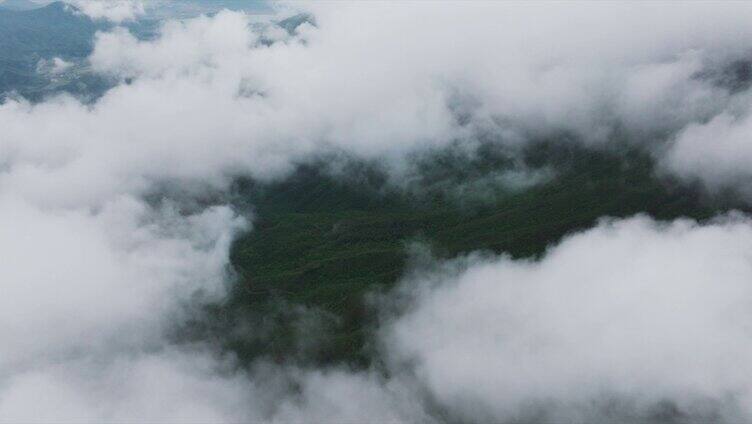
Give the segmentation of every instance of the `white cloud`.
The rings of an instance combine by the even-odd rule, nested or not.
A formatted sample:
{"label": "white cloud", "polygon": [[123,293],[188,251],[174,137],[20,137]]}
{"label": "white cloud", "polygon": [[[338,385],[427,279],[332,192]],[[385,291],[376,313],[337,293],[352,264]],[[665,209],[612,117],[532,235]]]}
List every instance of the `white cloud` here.
{"label": "white cloud", "polygon": [[[0,302],[0,422],[45,421],[65,422],[134,420],[201,420],[203,408],[214,402],[201,394],[219,383],[176,366],[175,360],[210,362],[200,355],[182,354],[174,358],[160,352],[165,349],[164,333],[183,320],[191,304],[220,299],[224,294],[225,269],[231,237],[245,224],[227,208],[211,208],[197,215],[182,217],[169,207],[154,210],[137,200],[126,197],[114,199],[97,211],[86,209],[51,210],[37,207],[11,195],[3,195],[0,218],[5,224],[0,231],[0,249],[3,259],[0,275],[4,294]],[[170,405],[170,395],[186,405]]]}
{"label": "white cloud", "polygon": [[705,226],[684,220],[662,225],[642,216],[622,221],[606,222],[595,228],[567,238],[538,261],[517,261],[506,258],[471,257],[444,265],[436,274],[421,274],[404,284],[415,293],[415,304],[387,330],[386,346],[396,360],[414,364],[417,375],[437,401],[459,418],[477,422],[499,422],[542,412],[536,422],[604,422],[610,407],[613,421],[626,418],[618,414],[633,414],[633,419],[646,419],[660,411],[659,402],[675,402],[678,412],[693,420],[721,413],[730,422],[746,421],[752,414],[752,389],[749,334],[752,318],[749,305],[752,300],[752,260],[748,253],[752,247],[752,224],[747,218],[733,217]]}
{"label": "white cloud", "polygon": [[136,353],[95,358],[84,357],[53,363],[13,375],[0,400],[0,422],[57,422],[61,423],[106,422],[168,422],[195,423],[244,421],[250,417],[254,398],[245,396],[252,390],[249,382],[239,375],[223,374],[215,359],[209,354],[171,350],[164,350],[148,353]]}
{"label": "white cloud", "polygon": [[[361,156],[401,158],[404,153],[490,130],[515,134],[514,140],[568,131],[591,143],[605,142],[617,127],[639,141],[652,141],[681,130],[668,155],[675,172],[725,181],[747,176],[745,98],[699,76],[705,69],[743,56],[752,42],[751,11],[747,4],[613,4],[423,3],[307,4],[317,21],[267,46],[260,44],[245,15],[230,12],[164,25],[160,38],[141,42],[121,28],[97,36],[91,67],[123,81],[90,106],[64,96],[33,105],[18,99],[0,105],[0,221],[13,224],[0,228],[0,281],[0,416],[11,421],[353,421],[363,417],[377,421],[418,421],[435,405],[447,414],[480,421],[511,419],[543,401],[574,417],[594,413],[589,406],[610,394],[634,402],[636,413],[648,413],[657,400],[671,399],[688,413],[705,412],[697,398],[738,405],[740,414],[749,414],[748,345],[745,341],[749,325],[751,224],[741,218],[702,227],[682,221],[664,227],[641,218],[605,225],[567,240],[538,263],[485,258],[440,279],[451,280],[419,294],[414,307],[390,326],[385,346],[395,365],[405,358],[416,362],[417,380],[395,367],[389,379],[374,372],[269,368],[246,377],[208,347],[179,349],[166,341],[165,330],[183,321],[184,305],[222,297],[230,239],[244,224],[228,207],[212,207],[187,215],[173,207],[148,205],[142,198],[171,183],[190,193],[225,187],[238,173],[267,178],[283,175],[297,158],[338,148]],[[136,2],[75,2],[89,16],[123,22],[142,12]],[[455,107],[472,116],[468,126],[458,124]]]}
{"label": "white cloud", "polygon": [[[260,45],[247,15],[224,11],[214,16],[166,23],[156,41],[139,41],[122,28],[98,35],[90,61],[95,70],[133,81],[114,88],[92,106],[61,98],[34,106],[12,101],[0,106],[5,141],[0,156],[11,168],[4,179],[9,187],[22,187],[28,197],[49,203],[95,203],[120,192],[141,193],[159,180],[177,180],[221,187],[238,172],[268,178],[286,173],[293,161],[313,153],[341,149],[360,156],[402,158],[405,153],[487,132],[504,135],[501,142],[517,143],[525,138],[570,132],[590,143],[625,137],[652,147],[667,135],[709,119],[747,100],[699,76],[705,69],[742,56],[752,41],[752,34],[745,22],[752,9],[742,4],[707,7],[697,3],[678,11],[669,4],[607,7],[590,3],[542,8],[511,3],[444,3],[429,8],[419,3],[362,5],[310,4],[319,28],[308,25],[296,35],[268,46]],[[457,111],[470,115],[469,125],[458,125]],[[49,185],[61,181],[71,190],[55,191]]]}
{"label": "white cloud", "polygon": [[74,6],[84,14],[93,19],[101,19],[119,23],[126,21],[133,20],[139,16],[144,14],[144,3],[140,0],[64,0]]}
{"label": "white cloud", "polygon": [[[419,3],[351,5],[327,2],[301,5],[314,14],[318,27],[306,25],[269,46],[260,46],[246,15],[228,12],[183,23],[166,23],[158,40],[142,43],[122,29],[99,35],[91,61],[97,71],[136,79],[132,86],[108,97],[144,95],[158,92],[172,103],[197,114],[222,115],[211,120],[228,129],[212,141],[219,154],[230,148],[235,154],[212,163],[214,169],[240,169],[266,176],[264,164],[273,163],[277,173],[289,160],[324,149],[342,149],[360,155],[399,158],[406,152],[485,132],[505,134],[506,143],[570,132],[589,144],[624,139],[653,148],[670,135],[748,101],[714,82],[705,72],[744,57],[752,44],[752,33],[747,25],[752,9],[741,4],[693,4],[678,11],[670,2],[647,5],[584,3],[543,7],[513,3],[443,3],[429,7]],[[206,121],[192,118],[189,130],[204,133]],[[469,125],[458,125],[457,113],[470,115]],[[252,161],[248,158],[271,153],[275,156]],[[180,92],[196,92],[192,97],[182,96]]]}
{"label": "white cloud", "polygon": [[735,116],[730,113],[724,112],[705,123],[700,123],[689,125],[675,137],[664,159],[664,165],[672,172],[686,179],[699,179],[712,191],[729,187],[744,193],[748,199],[752,192],[751,180],[752,176],[749,165],[752,161],[752,140],[750,136],[752,128],[752,117],[747,111]]}
{"label": "white cloud", "polygon": [[45,74],[48,74],[52,76],[56,76],[70,69],[74,65],[58,57],[55,57],[49,60],[42,59],[38,62],[37,67],[37,72]]}

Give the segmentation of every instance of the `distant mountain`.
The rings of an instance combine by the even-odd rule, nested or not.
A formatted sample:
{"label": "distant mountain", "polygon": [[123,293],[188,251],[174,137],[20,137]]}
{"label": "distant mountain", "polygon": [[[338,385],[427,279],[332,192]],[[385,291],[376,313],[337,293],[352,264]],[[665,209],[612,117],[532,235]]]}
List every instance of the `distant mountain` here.
{"label": "distant mountain", "polygon": [[261,0],[184,0],[180,1],[158,0],[153,0],[145,4],[147,13],[150,17],[159,19],[170,18],[176,18],[180,19],[189,18],[204,14],[211,15],[225,9],[236,11],[241,11],[252,14],[270,14],[274,11],[267,1]]}
{"label": "distant mountain", "polygon": [[[47,95],[63,91],[72,93],[89,99],[98,97],[112,82],[99,75],[93,74],[86,64],[86,60],[93,48],[94,33],[111,28],[112,24],[102,20],[92,20],[73,6],[62,1],[0,0],[0,103],[10,93],[17,93],[31,100],[38,100]],[[154,0],[147,3],[147,16],[123,24],[139,39],[150,39],[156,36],[161,20],[167,18],[187,18],[201,14],[212,14],[225,8],[253,13],[264,13],[272,10],[263,0],[196,0],[172,1]],[[40,64],[48,63],[57,57],[73,65],[63,74],[45,75]],[[293,29],[302,22],[293,19],[286,24]]]}
{"label": "distant mountain", "polygon": [[94,32],[102,25],[94,22],[71,6],[61,2],[55,2],[46,6],[30,10],[14,10],[0,9],[0,60],[23,61],[32,61],[34,67],[39,58],[49,58],[54,56],[71,57],[86,57],[91,51]]}
{"label": "distant mountain", "polygon": [[288,33],[293,34],[296,32],[298,27],[305,23],[315,26],[317,26],[313,15],[306,13],[300,13],[302,14],[297,14],[277,22],[278,26],[286,30]]}
{"label": "distant mountain", "polygon": [[4,9],[6,10],[23,11],[36,9],[45,6],[48,2],[36,2],[29,0],[0,0],[0,10]]}
{"label": "distant mountain", "polygon": [[[75,7],[59,1],[44,6],[24,0],[6,0],[0,10],[0,101],[8,92],[16,92],[32,100],[40,98],[47,94],[62,91],[68,91],[89,96],[88,90],[95,94],[102,91],[104,86],[101,78],[88,72],[80,72],[85,59],[92,51],[94,34],[98,30],[107,28],[108,24],[104,22],[95,22],[78,11]],[[57,75],[53,78],[38,71],[39,64],[56,57],[77,65],[72,67],[70,72],[64,75]],[[31,9],[17,10],[30,4],[24,3],[32,3],[35,7]],[[11,6],[17,8],[12,10],[6,6]]]}

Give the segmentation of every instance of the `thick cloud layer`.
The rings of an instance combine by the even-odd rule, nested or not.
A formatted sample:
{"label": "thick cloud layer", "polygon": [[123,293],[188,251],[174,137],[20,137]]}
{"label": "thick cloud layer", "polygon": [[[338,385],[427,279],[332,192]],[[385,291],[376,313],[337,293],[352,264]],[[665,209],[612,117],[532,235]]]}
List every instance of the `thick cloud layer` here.
{"label": "thick cloud layer", "polygon": [[409,286],[418,288],[415,306],[389,328],[386,344],[394,358],[414,364],[416,374],[438,401],[459,418],[482,422],[527,418],[539,422],[603,422],[609,419],[646,419],[668,413],[663,419],[727,420],[731,422],[749,421],[752,389],[748,358],[752,350],[749,329],[752,324],[752,262],[747,252],[752,248],[752,224],[747,218],[729,217],[706,227],[685,220],[661,225],[641,216],[623,221],[605,222],[593,229],[569,238],[550,250],[540,262],[516,261],[505,258],[468,257],[442,266],[427,278],[423,272]]}
{"label": "thick cloud layer", "polygon": [[[693,127],[715,121],[699,138],[715,138],[726,116],[746,116],[748,95],[723,83],[726,67],[744,59],[752,44],[751,9],[743,4],[712,5],[693,4],[679,10],[670,4],[632,5],[545,5],[443,3],[429,7],[419,3],[351,5],[311,4],[317,27],[305,22],[289,34],[272,25],[254,32],[248,15],[225,12],[184,22],[167,22],[156,41],[139,41],[122,28],[98,36],[91,59],[93,69],[131,81],[108,92],[91,108],[63,98],[32,107],[16,102],[6,102],[0,115],[9,147],[22,161],[31,160],[58,169],[65,180],[83,186],[90,202],[127,186],[129,191],[147,190],[151,180],[184,179],[222,186],[229,176],[240,173],[269,178],[285,172],[292,162],[313,153],[340,149],[361,156],[400,159],[406,153],[462,139],[470,145],[479,137],[511,144],[569,133],[588,144],[627,140],[666,154],[668,168],[681,174],[720,181],[714,173],[738,174],[738,156],[704,142],[692,142]],[[35,172],[27,169],[13,174],[47,196],[49,191]],[[693,165],[692,157],[704,157],[709,149],[721,157],[716,168]],[[79,184],[96,173],[97,184]],[[667,145],[678,134],[685,134],[681,140]],[[37,138],[33,146],[23,140]]]}
{"label": "thick cloud layer", "polygon": [[[357,372],[344,369],[309,370],[263,364],[244,372],[210,345],[178,346],[168,340],[170,331],[205,302],[221,299],[228,280],[228,248],[234,235],[250,226],[227,206],[202,206],[186,212],[176,199],[151,204],[143,199],[175,185],[187,196],[225,187],[237,174],[272,179],[290,170],[296,161],[317,153],[338,151],[397,163],[410,153],[460,140],[471,146],[479,138],[512,144],[564,134],[594,146],[622,140],[653,150],[667,169],[683,177],[704,180],[711,189],[730,186],[743,192],[749,176],[746,138],[749,104],[743,75],[729,84],[726,67],[746,58],[752,43],[752,8],[745,4],[568,4],[463,3],[314,4],[290,6],[309,9],[315,20],[287,30],[270,23],[254,27],[246,14],[228,12],[164,25],[158,38],[142,42],[121,27],[98,35],[90,62],[94,70],[118,78],[121,83],[90,105],[62,95],[36,104],[13,98],[0,105],[0,223],[0,281],[0,421],[21,421],[423,421],[441,416],[482,422],[512,419],[590,420],[684,414],[700,420],[719,415],[730,421],[749,418],[750,299],[752,224],[739,217],[704,226],[682,221],[664,225],[642,218],[606,224],[566,240],[538,262],[472,257],[440,266],[438,273],[421,272],[405,282],[413,307],[388,321],[380,336],[387,369]],[[90,16],[117,21],[129,20],[144,10],[138,3],[76,2]]]}
{"label": "thick cloud layer", "polygon": [[686,179],[699,179],[712,191],[729,187],[738,190],[747,198],[752,195],[750,165],[752,158],[752,150],[750,150],[750,136],[752,128],[752,116],[746,108],[738,114],[721,113],[707,122],[691,124],[681,131],[672,142],[666,158],[667,169]]}
{"label": "thick cloud layer", "polygon": [[229,419],[212,411],[214,400],[233,401],[221,393],[231,391],[213,375],[211,355],[172,352],[163,337],[196,303],[223,297],[228,248],[234,233],[246,224],[226,207],[211,208],[195,215],[181,216],[170,206],[154,209],[130,197],[113,198],[99,209],[44,209],[4,192],[0,209],[0,249],[3,259],[0,275],[3,285],[0,332],[0,422],[73,422],[111,420],[178,420],[213,421]]}

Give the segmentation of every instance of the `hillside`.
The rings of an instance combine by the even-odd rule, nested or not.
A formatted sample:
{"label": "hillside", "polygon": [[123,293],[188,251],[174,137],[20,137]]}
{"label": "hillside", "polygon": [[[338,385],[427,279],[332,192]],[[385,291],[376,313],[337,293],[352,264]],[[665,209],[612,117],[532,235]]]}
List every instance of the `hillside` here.
{"label": "hillside", "polygon": [[[254,230],[237,241],[232,251],[232,262],[240,277],[229,302],[214,308],[216,338],[236,334],[226,344],[249,360],[259,355],[270,355],[280,360],[296,359],[299,354],[295,334],[307,318],[289,309],[287,305],[303,305],[317,312],[332,335],[315,353],[305,352],[307,359],[323,362],[368,363],[370,359],[365,340],[372,322],[365,296],[392,286],[405,273],[414,241],[430,246],[435,255],[448,258],[478,250],[509,254],[515,257],[534,257],[567,234],[590,227],[601,217],[625,217],[643,212],[663,221],[683,216],[703,220],[732,205],[728,202],[714,203],[701,199],[698,192],[655,176],[651,159],[643,154],[589,150],[565,144],[541,144],[525,152],[528,167],[554,169],[558,177],[528,189],[497,192],[496,196],[470,204],[456,202],[445,190],[476,178],[463,174],[472,169],[498,170],[505,162],[492,154],[448,164],[445,158],[438,158],[429,169],[444,169],[443,175],[433,175],[433,185],[443,187],[438,191],[423,186],[422,194],[388,186],[380,173],[363,165],[346,178],[330,174],[313,165],[301,166],[294,175],[283,181],[270,184],[239,183],[235,203],[254,215]],[[243,320],[262,320],[275,328],[270,340],[229,332],[226,327],[241,327]]]}
{"label": "hillside", "polygon": [[55,2],[43,7],[31,10],[9,10],[0,8],[0,59],[5,63],[17,63],[19,70],[29,70],[35,66],[39,58],[50,58],[54,56],[59,56],[65,58],[84,58],[92,51],[92,37],[99,26],[86,17],[76,12],[72,7],[60,2]]}
{"label": "hillside", "polygon": [[[95,32],[108,27],[106,23],[93,21],[77,11],[73,7],[60,2],[55,2],[45,6],[32,9],[14,9],[0,8],[0,99],[12,91],[32,101],[37,101],[48,95],[61,92],[67,92],[85,99],[95,98],[111,85],[104,77],[93,74],[87,67],[85,60],[91,52]],[[50,74],[44,70],[44,64],[58,58],[71,65],[65,72]]]}

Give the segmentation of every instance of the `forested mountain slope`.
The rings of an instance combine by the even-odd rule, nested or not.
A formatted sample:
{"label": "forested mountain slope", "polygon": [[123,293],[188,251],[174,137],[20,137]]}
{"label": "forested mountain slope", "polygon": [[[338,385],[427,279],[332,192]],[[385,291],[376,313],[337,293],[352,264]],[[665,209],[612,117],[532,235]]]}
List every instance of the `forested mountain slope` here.
{"label": "forested mountain slope", "polygon": [[[222,325],[238,326],[243,319],[261,319],[287,329],[274,331],[273,341],[240,335],[227,344],[249,359],[262,354],[284,359],[295,359],[294,330],[302,318],[290,312],[288,305],[302,305],[324,313],[333,334],[326,347],[315,353],[316,360],[368,362],[364,333],[369,332],[368,294],[389,288],[405,274],[415,243],[430,247],[434,255],[448,258],[475,251],[505,253],[515,257],[535,257],[566,235],[587,228],[603,217],[625,217],[640,213],[664,220],[685,216],[704,221],[720,211],[743,205],[727,200],[703,199],[700,191],[658,176],[649,156],[636,152],[593,150],[566,143],[541,143],[525,151],[525,166],[555,173],[556,177],[523,190],[496,185],[496,191],[468,203],[467,184],[478,183],[508,166],[508,159],[490,149],[473,159],[438,154],[424,165],[419,187],[395,187],[378,169],[361,164],[350,167],[349,175],[331,174],[322,164],[305,164],[286,180],[268,184],[238,183],[235,203],[254,217],[254,229],[236,242],[232,252],[232,262],[239,275],[233,296],[216,310]],[[451,191],[463,187],[467,189],[462,202]]]}

